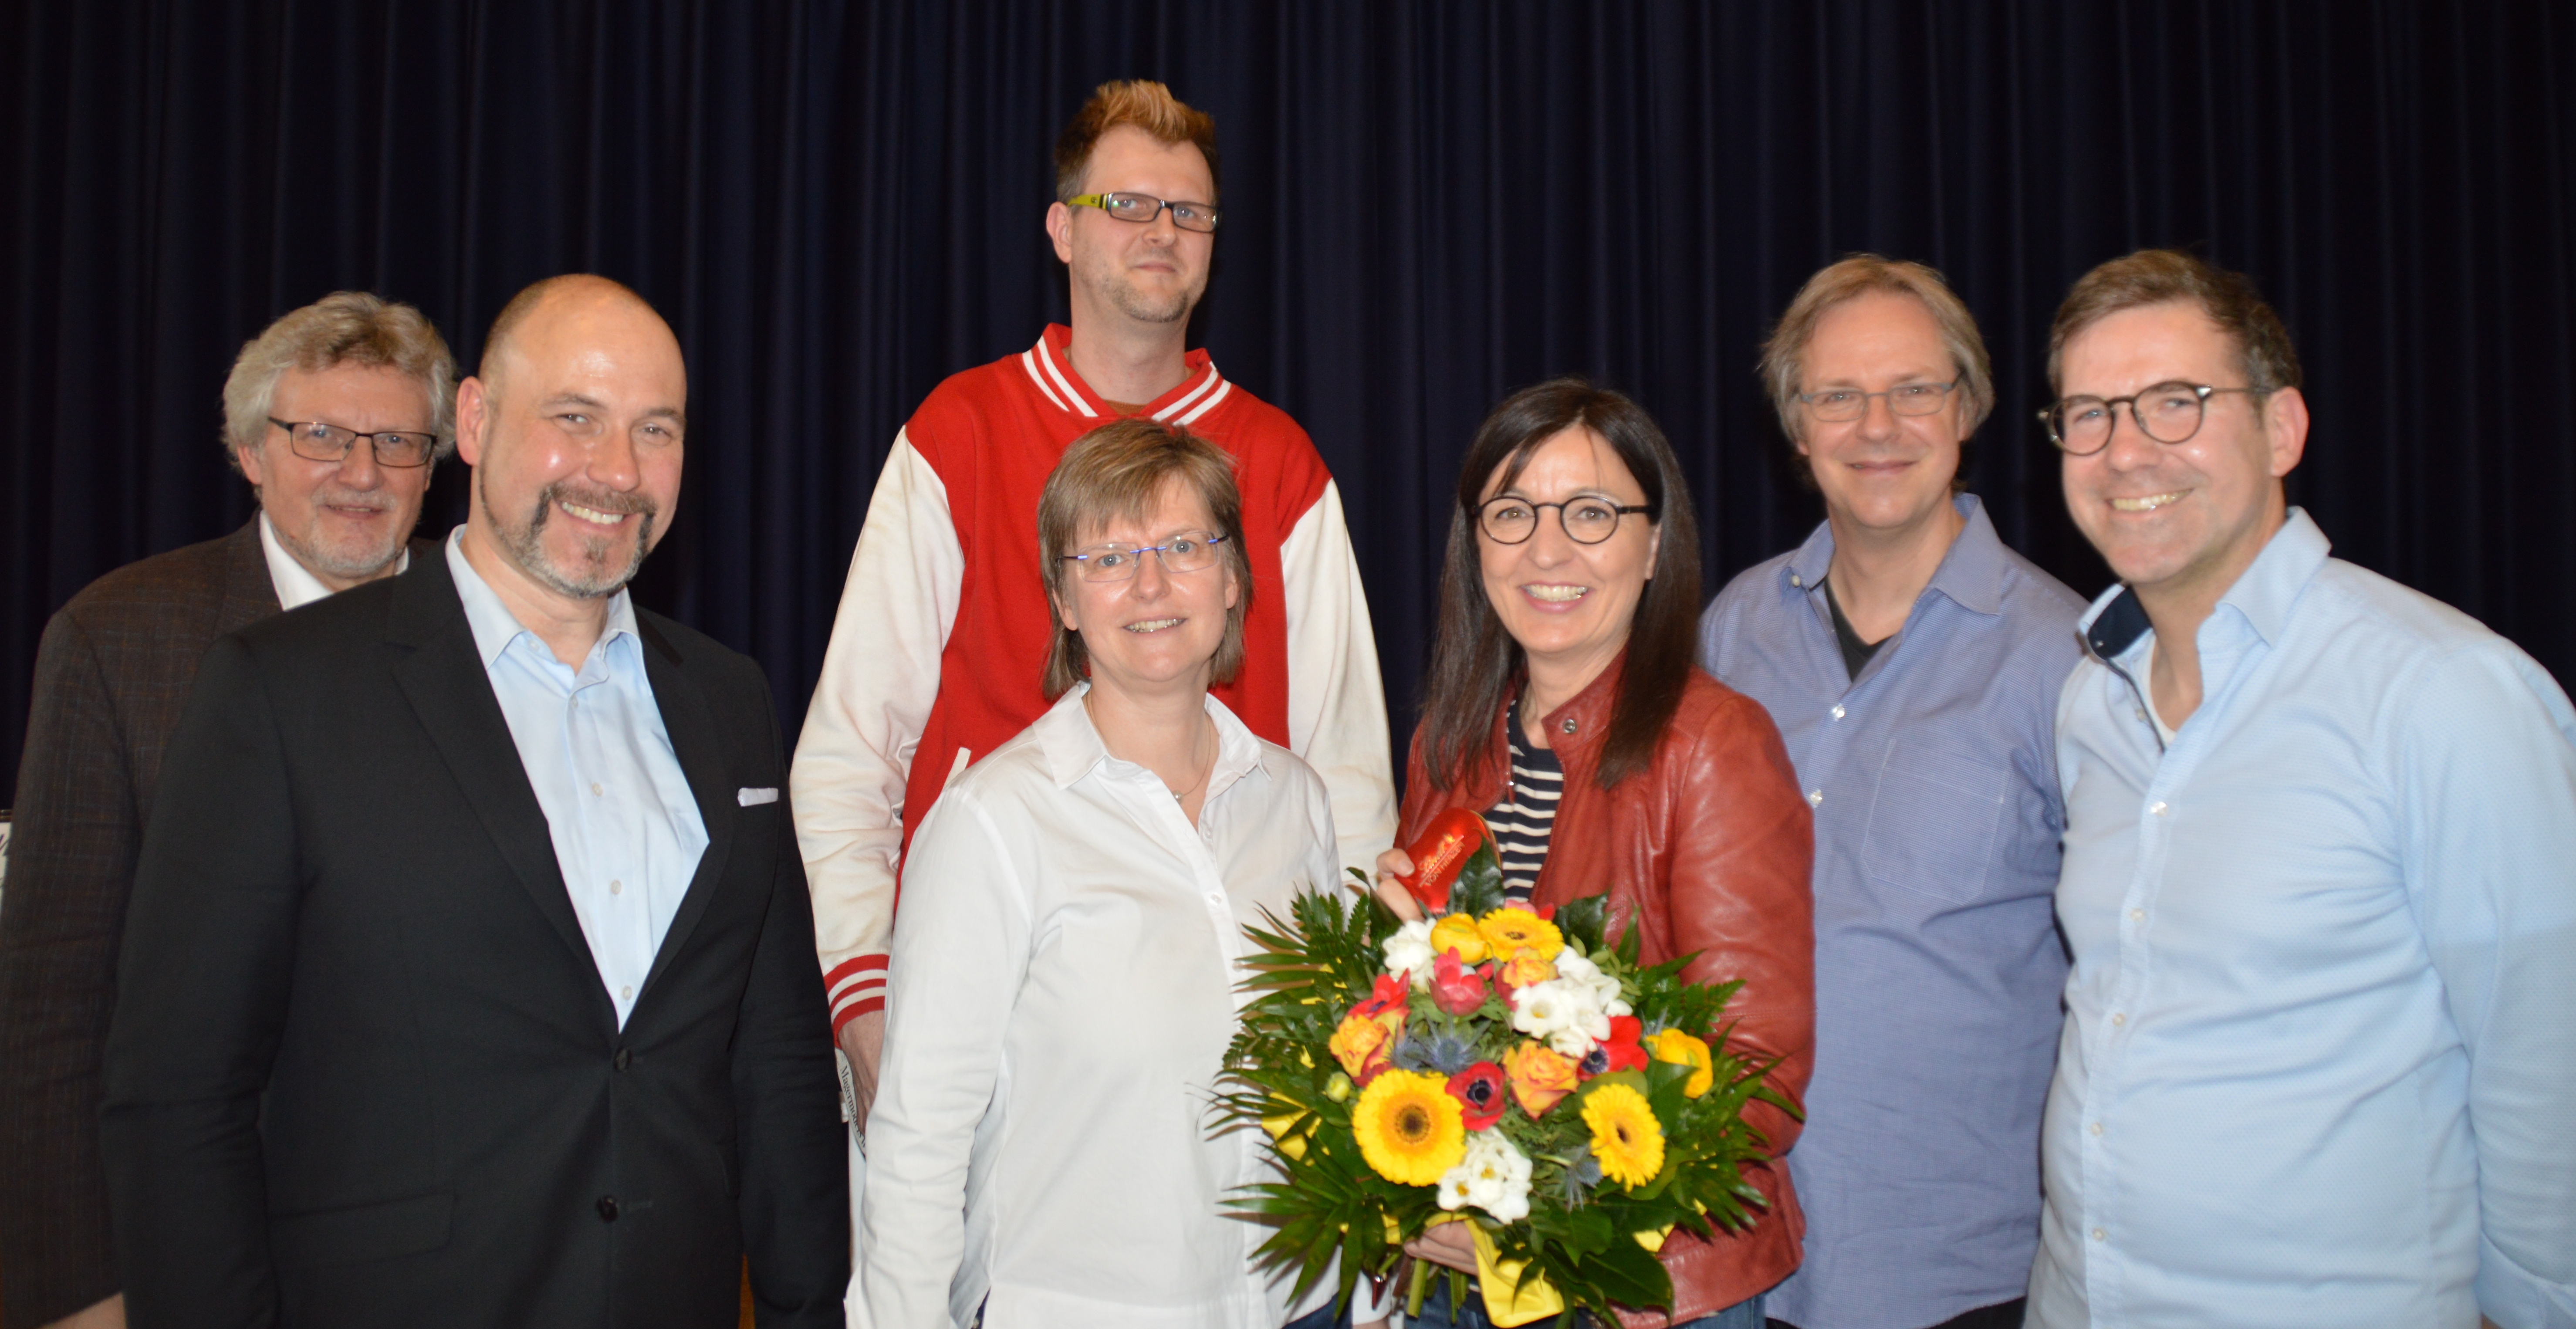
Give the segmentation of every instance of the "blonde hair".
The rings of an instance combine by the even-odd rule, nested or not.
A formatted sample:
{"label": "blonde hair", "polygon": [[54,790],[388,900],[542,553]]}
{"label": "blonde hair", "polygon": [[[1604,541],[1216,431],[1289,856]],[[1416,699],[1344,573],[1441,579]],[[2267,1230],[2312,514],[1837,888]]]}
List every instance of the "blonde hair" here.
{"label": "blonde hair", "polygon": [[[1990,359],[1972,314],[1936,270],[1922,264],[1859,252],[1819,270],[1802,286],[1762,347],[1759,371],[1788,438],[1803,443],[1798,400],[1806,350],[1825,314],[1866,293],[1881,292],[1910,296],[1921,302],[1934,321],[1964,393],[1963,436],[1972,435],[1990,415],[1995,402]],[[1953,493],[1965,489],[1964,447],[1960,470],[1952,479]],[[1801,462],[1796,473],[1812,487],[1814,477]]]}
{"label": "blonde hair", "polygon": [[225,416],[224,447],[228,463],[240,471],[239,448],[258,448],[268,429],[277,384],[287,370],[319,371],[343,364],[391,367],[421,382],[429,399],[431,431],[438,436],[432,460],[443,459],[454,451],[455,361],[433,324],[417,308],[361,291],[338,291],[278,319],[242,348],[222,390]]}
{"label": "blonde hair", "polygon": [[1205,502],[1221,538],[1220,556],[1240,588],[1228,615],[1223,639],[1211,661],[1211,682],[1231,682],[1245,656],[1244,627],[1252,597],[1252,575],[1242,529],[1241,502],[1230,455],[1177,425],[1134,417],[1094,429],[1071,444],[1045,484],[1036,512],[1042,576],[1054,627],[1043,679],[1044,695],[1051,703],[1089,675],[1088,655],[1080,634],[1064,626],[1058,606],[1070,600],[1065,554],[1073,553],[1083,538],[1117,517],[1140,521],[1150,516],[1168,484],[1179,479]]}
{"label": "blonde hair", "polygon": [[[1196,147],[1206,163],[1212,188],[1220,182],[1215,123],[1209,115],[1177,100],[1163,83],[1145,80],[1104,82],[1063,129],[1055,148],[1058,202],[1068,202],[1086,192],[1083,185],[1089,159],[1098,141],[1109,130],[1123,125],[1138,128],[1166,146],[1188,143]],[[1204,200],[1184,200],[1213,204],[1221,201],[1214,197]]]}

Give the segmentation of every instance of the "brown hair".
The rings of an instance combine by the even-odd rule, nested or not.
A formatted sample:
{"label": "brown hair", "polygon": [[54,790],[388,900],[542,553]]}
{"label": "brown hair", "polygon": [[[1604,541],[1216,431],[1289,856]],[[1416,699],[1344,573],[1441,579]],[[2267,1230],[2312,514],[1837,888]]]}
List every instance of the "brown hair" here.
{"label": "brown hair", "polygon": [[446,458],[454,449],[454,394],[457,372],[455,361],[433,324],[417,308],[362,291],[339,291],[280,317],[242,348],[223,388],[225,458],[238,471],[238,448],[258,448],[268,429],[277,382],[289,368],[315,372],[344,364],[393,368],[421,382],[428,399],[430,431],[438,436],[432,460]]}
{"label": "brown hair", "polygon": [[1244,627],[1251,601],[1253,585],[1232,458],[1221,449],[1178,426],[1147,418],[1127,418],[1095,429],[1074,440],[1048,478],[1038,504],[1037,525],[1041,570],[1054,629],[1043,677],[1043,692],[1050,703],[1088,676],[1089,660],[1080,634],[1064,626],[1058,606],[1069,599],[1066,554],[1074,552],[1084,537],[1114,518],[1149,518],[1166,486],[1177,479],[1189,486],[1206,504],[1222,539],[1220,558],[1237,579],[1239,594],[1228,614],[1225,634],[1211,662],[1211,682],[1231,682],[1245,658]]}
{"label": "brown hair", "polygon": [[1461,469],[1442,579],[1438,631],[1427,673],[1422,733],[1426,768],[1436,788],[1456,789],[1490,753],[1493,729],[1508,692],[1525,678],[1525,656],[1495,613],[1482,582],[1477,513],[1489,478],[1509,486],[1542,443],[1567,430],[1581,426],[1607,443],[1644,489],[1648,518],[1661,532],[1659,552],[1632,621],[1596,781],[1604,789],[1647,767],[1678,706],[1693,665],[1700,600],[1699,542],[1688,486],[1669,443],[1647,412],[1623,395],[1570,376],[1523,389],[1502,401],[1480,426]]}
{"label": "brown hair", "polygon": [[[1965,393],[1960,467],[1951,480],[1952,493],[1965,491],[1966,435],[1972,435],[1990,415],[1995,401],[1989,356],[1972,314],[1935,269],[1915,262],[1891,259],[1872,253],[1855,253],[1816,272],[1800,289],[1764,344],[1758,368],[1784,430],[1793,445],[1802,441],[1798,397],[1805,353],[1822,318],[1833,309],[1864,294],[1879,292],[1910,296],[1921,302],[1933,319]],[[1793,470],[1803,485],[1814,490],[1813,472],[1802,455]]]}
{"label": "brown hair", "polygon": [[[1058,200],[1065,203],[1084,193],[1084,175],[1096,143],[1110,129],[1124,125],[1138,128],[1166,146],[1188,143],[1196,147],[1206,163],[1212,189],[1220,182],[1216,129],[1212,117],[1179,101],[1163,83],[1145,80],[1112,81],[1100,85],[1062,131],[1055,148]],[[1188,200],[1216,204],[1217,199]]]}
{"label": "brown hair", "polygon": [[2248,277],[2177,250],[2147,249],[2102,263],[2077,280],[2057,313],[2050,331],[2047,371],[2052,393],[2061,392],[2062,352],[2072,338],[2099,320],[2126,309],[2185,301],[2194,304],[2235,343],[2240,372],[2258,400],[2278,390],[2302,386],[2302,371],[2287,329]]}

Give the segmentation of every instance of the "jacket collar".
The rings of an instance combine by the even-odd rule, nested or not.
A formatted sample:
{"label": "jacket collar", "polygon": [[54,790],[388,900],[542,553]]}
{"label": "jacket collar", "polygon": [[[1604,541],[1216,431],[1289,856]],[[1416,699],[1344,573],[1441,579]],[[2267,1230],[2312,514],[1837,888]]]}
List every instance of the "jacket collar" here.
{"label": "jacket collar", "polygon": [[[1020,356],[1023,369],[1054,408],[1078,419],[1105,422],[1117,416],[1075,371],[1069,358],[1070,328],[1060,324],[1048,324],[1037,344]],[[1216,370],[1208,352],[1203,348],[1185,352],[1187,373],[1182,382],[1142,408],[1137,415],[1184,426],[1193,424],[1229,396],[1231,387]]]}
{"label": "jacket collar", "polygon": [[[1991,617],[2002,613],[2004,581],[2008,565],[2006,551],[1980,501],[1974,494],[1959,494],[1951,499],[1964,524],[1925,588],[1972,612]],[[1783,596],[1820,594],[1835,549],[1829,521],[1820,523],[1782,568],[1780,590]]]}
{"label": "jacket collar", "polygon": [[216,633],[220,636],[280,612],[281,607],[269,572],[259,530],[260,518],[256,511],[250,521],[224,540],[222,597],[217,613]]}
{"label": "jacket collar", "polygon": [[[1546,728],[1550,748],[1557,753],[1569,784],[1576,782],[1578,767],[1582,778],[1588,780],[1597,760],[1618,695],[1619,683],[1624,670],[1625,649],[1576,695],[1543,717],[1522,716],[1525,729]],[[1498,738],[1493,751],[1505,752],[1500,726],[1508,724],[1508,714],[1497,716]],[[1526,686],[1525,681],[1515,687],[1515,696]]]}

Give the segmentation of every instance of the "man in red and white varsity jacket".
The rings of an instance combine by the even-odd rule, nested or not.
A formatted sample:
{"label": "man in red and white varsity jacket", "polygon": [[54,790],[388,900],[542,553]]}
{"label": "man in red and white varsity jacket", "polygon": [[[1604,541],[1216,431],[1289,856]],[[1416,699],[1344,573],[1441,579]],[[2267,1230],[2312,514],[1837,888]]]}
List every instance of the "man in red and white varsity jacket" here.
{"label": "man in red and white varsity jacket", "polygon": [[1253,584],[1243,667],[1232,683],[1211,690],[1256,733],[1297,753],[1326,780],[1344,862],[1366,867],[1393,839],[1394,810],[1385,704],[1366,605],[1336,486],[1306,434],[1289,416],[1222,377],[1205,351],[1184,349],[1189,313],[1205,289],[1217,216],[1213,122],[1151,82],[1105,84],[1076,117],[1056,147],[1060,191],[1045,225],[1070,273],[1072,326],[1050,325],[1029,350],[952,376],[930,394],[898,436],[873,495],[789,779],[813,900],[818,947],[832,998],[835,1036],[854,1069],[863,1115],[873,1094],[901,850],[949,778],[1035,721],[1048,707],[1040,687],[1052,621],[1040,576],[1035,514],[1041,487],[1068,444],[1091,429],[1130,414],[1170,421],[1214,442],[1236,458]]}

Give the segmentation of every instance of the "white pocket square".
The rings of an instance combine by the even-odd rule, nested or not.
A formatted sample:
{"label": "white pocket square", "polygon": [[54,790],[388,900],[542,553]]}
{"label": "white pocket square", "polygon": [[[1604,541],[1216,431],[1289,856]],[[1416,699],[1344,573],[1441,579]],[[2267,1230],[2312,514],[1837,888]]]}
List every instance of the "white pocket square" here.
{"label": "white pocket square", "polygon": [[738,805],[748,807],[773,803],[778,800],[778,790],[774,787],[743,787],[738,789]]}

